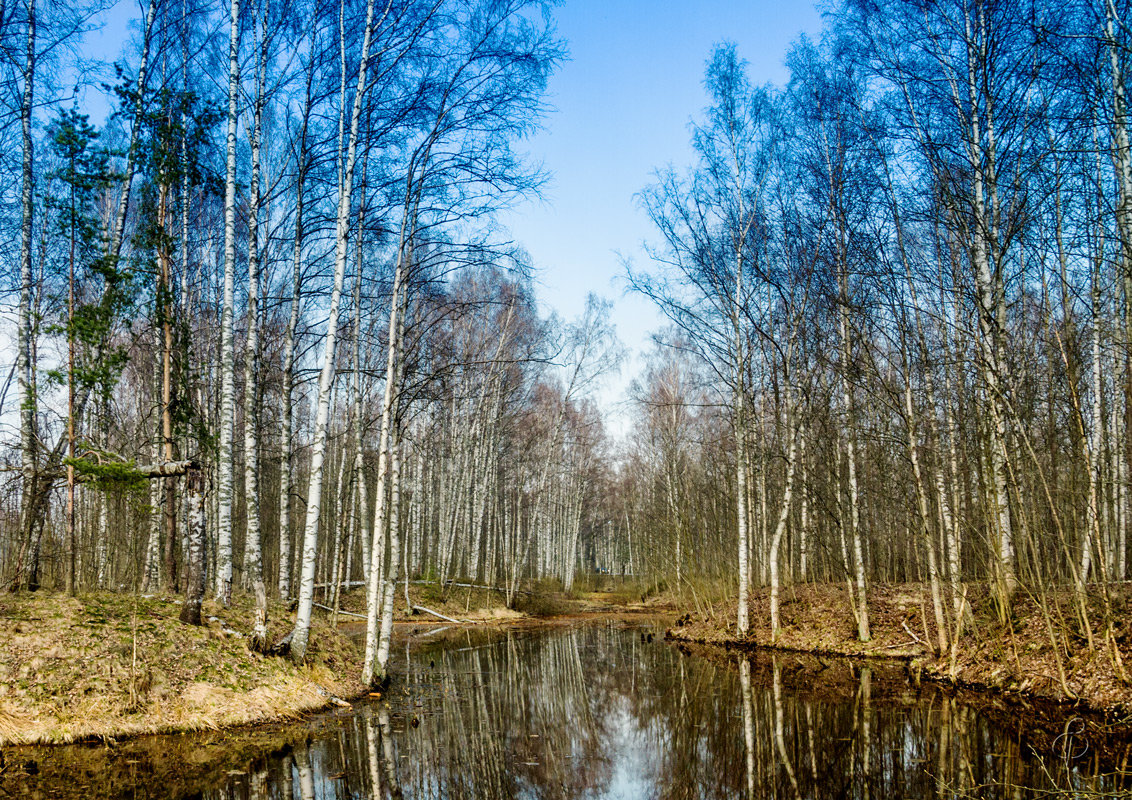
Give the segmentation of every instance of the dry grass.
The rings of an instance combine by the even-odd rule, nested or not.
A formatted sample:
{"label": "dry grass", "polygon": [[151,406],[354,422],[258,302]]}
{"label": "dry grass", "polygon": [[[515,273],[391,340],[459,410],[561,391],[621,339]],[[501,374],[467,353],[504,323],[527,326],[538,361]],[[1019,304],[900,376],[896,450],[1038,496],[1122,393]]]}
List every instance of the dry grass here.
{"label": "dry grass", "polygon": [[[261,656],[246,649],[254,612],[250,597],[238,597],[231,609],[206,601],[203,618],[217,617],[200,628],[180,624],[178,598],[95,593],[73,598],[42,592],[34,594],[0,595],[0,745],[67,742],[127,737],[141,734],[216,730],[236,726],[291,719],[328,705],[325,692],[347,698],[362,693],[359,643],[328,626],[326,612],[316,611],[307,665],[297,669],[286,659]],[[412,605],[423,606],[457,619],[486,624],[528,621],[548,614],[561,617],[653,609],[618,591],[565,594],[546,587],[536,596],[523,595],[524,610],[507,609],[503,592],[413,583],[410,590]],[[275,603],[270,610],[269,640],[281,638],[292,626],[294,615]],[[445,624],[426,614],[406,614],[402,589],[398,587],[396,619],[402,622]],[[365,590],[356,589],[343,595],[342,610],[364,613]],[[356,630],[358,619],[342,615],[340,622]]]}
{"label": "dry grass", "polygon": [[[1123,679],[1111,651],[1100,642],[1091,652],[1079,632],[1073,631],[1069,598],[1050,597],[1046,607],[1054,606],[1056,649],[1052,642],[1039,604],[1032,598],[1019,596],[1013,605],[1011,618],[1004,624],[999,621],[984,587],[971,586],[972,621],[962,639],[954,677],[949,658],[938,658],[931,652],[936,636],[927,586],[916,584],[873,584],[868,592],[872,641],[859,643],[844,584],[807,584],[784,588],[781,597],[782,630],[775,646],[781,649],[862,657],[891,657],[911,659],[930,677],[976,687],[1059,702],[1071,701],[1113,716],[1126,714],[1132,707],[1132,687]],[[734,601],[715,604],[699,614],[689,614],[668,635],[678,640],[728,646],[772,647],[766,590],[752,593],[751,630],[746,638],[737,637],[735,625],[736,607]],[[1119,623],[1114,634],[1126,669],[1132,666],[1132,626],[1123,610],[1130,599],[1119,596],[1113,601]],[[1057,667],[1059,655],[1067,679],[1063,689]]]}
{"label": "dry grass", "polygon": [[[904,630],[905,625],[919,639],[925,639],[920,604],[920,586],[886,587],[878,585],[871,586],[869,597],[873,639],[865,644],[857,640],[855,623],[848,604],[844,584],[806,584],[784,588],[780,594],[780,615],[782,627],[776,646],[780,649],[861,657],[896,657],[905,658],[924,655],[926,649]],[[765,589],[752,592],[751,599],[750,633],[742,640],[736,634],[737,603],[734,599],[711,604],[698,614],[690,613],[687,622],[670,631],[672,638],[695,642],[724,645],[743,644],[761,648],[773,645],[769,620],[769,592]]]}
{"label": "dry grass", "polygon": [[[289,660],[264,656],[248,651],[246,635],[252,628],[252,607],[247,598],[227,609],[206,602],[203,615],[221,618],[197,629],[178,622],[179,606],[172,597],[139,598],[105,592],[75,598],[44,594],[0,596],[0,744],[55,743],[163,732],[208,730],[292,718],[328,705],[324,692],[346,697],[359,694],[360,659],[355,644],[316,618],[307,665],[295,668]],[[290,629],[292,620],[282,607],[271,608],[271,638],[278,638]]]}

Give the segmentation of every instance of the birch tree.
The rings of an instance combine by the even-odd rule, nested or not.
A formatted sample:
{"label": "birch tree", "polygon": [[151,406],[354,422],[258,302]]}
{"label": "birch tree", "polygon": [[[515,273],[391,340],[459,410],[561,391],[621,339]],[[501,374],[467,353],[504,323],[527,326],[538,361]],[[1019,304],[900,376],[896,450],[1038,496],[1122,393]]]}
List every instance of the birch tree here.
{"label": "birch tree", "polygon": [[220,400],[221,404],[218,461],[218,487],[219,503],[217,523],[218,541],[215,595],[225,606],[230,602],[232,575],[232,512],[234,499],[234,450],[233,445],[235,422],[235,349],[233,318],[235,313],[236,231],[236,149],[239,112],[240,68],[239,61],[240,39],[240,0],[231,0],[229,7],[229,53],[224,212],[223,257],[223,296],[222,300],[220,361],[221,375]]}
{"label": "birch tree", "polygon": [[[356,82],[349,120],[349,131],[345,146],[342,175],[338,191],[333,282],[316,405],[306,517],[304,528],[298,611],[290,647],[292,659],[300,664],[306,656],[312,606],[317,542],[322,493],[323,463],[325,459],[331,388],[335,370],[338,316],[348,251],[352,195],[360,118],[367,87],[367,71],[375,25],[375,0],[367,1]],[[391,6],[386,4],[381,22],[388,16]],[[346,99],[344,94],[341,99],[344,108]]]}

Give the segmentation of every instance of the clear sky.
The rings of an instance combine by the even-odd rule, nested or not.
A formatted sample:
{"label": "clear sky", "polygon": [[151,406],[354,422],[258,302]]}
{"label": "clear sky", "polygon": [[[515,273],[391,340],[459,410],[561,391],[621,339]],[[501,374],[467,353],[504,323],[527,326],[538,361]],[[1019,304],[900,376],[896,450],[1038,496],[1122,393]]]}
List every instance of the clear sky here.
{"label": "clear sky", "polygon": [[[555,12],[559,36],[566,40],[570,56],[551,80],[549,101],[554,110],[525,149],[552,174],[543,199],[522,204],[503,219],[514,239],[528,249],[537,270],[536,290],[545,311],[555,309],[565,320],[579,316],[589,291],[614,300],[613,322],[631,354],[619,376],[609,381],[599,397],[611,433],[624,434],[629,421],[618,404],[642,366],[639,354],[649,348],[649,335],[664,323],[647,299],[625,292],[623,258],[645,267],[641,242],[656,239],[650,224],[636,203],[635,195],[651,181],[654,170],[670,164],[681,167],[691,164],[689,123],[707,103],[701,80],[712,46],[726,40],[735,42],[754,83],[783,83],[787,76],[783,61],[789,47],[803,32],[815,37],[821,29],[821,17],[810,0],[563,0]],[[128,26],[142,13],[137,0],[118,0],[103,28],[87,38],[88,53],[108,59],[118,58]]]}
{"label": "clear sky", "polygon": [[[821,16],[809,1],[778,0],[565,0],[556,12],[559,33],[568,43],[570,58],[550,81],[550,101],[555,109],[527,149],[553,175],[543,201],[522,204],[506,220],[516,241],[528,248],[538,272],[538,294],[546,308],[554,307],[566,319],[578,316],[590,291],[615,300],[613,319],[622,340],[634,353],[648,348],[650,333],[662,325],[662,319],[644,297],[625,294],[623,256],[644,267],[643,241],[656,239],[649,222],[636,203],[635,194],[651,182],[653,171],[670,163],[680,168],[691,163],[689,123],[707,103],[702,82],[706,62],[714,44],[731,40],[749,63],[752,83],[783,83],[787,76],[783,61],[790,45],[803,32],[816,37],[821,27]],[[624,433],[628,422],[615,406],[642,364],[633,357],[600,397],[611,433]]]}

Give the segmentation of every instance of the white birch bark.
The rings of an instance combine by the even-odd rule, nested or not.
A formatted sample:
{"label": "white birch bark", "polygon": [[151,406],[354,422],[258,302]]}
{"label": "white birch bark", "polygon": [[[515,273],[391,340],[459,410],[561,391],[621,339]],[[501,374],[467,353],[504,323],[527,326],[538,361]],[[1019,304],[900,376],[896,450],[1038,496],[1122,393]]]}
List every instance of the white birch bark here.
{"label": "white birch bark", "polygon": [[799,576],[802,582],[808,581],[809,577],[808,567],[810,528],[809,489],[809,479],[807,457],[807,428],[803,420],[799,424],[799,449],[798,458],[801,471],[800,494],[799,547]]}
{"label": "white birch bark", "polygon": [[983,377],[986,386],[990,428],[991,499],[997,549],[997,593],[1004,613],[1017,587],[1012,524],[1008,493],[1008,452],[1006,411],[1004,405],[1002,319],[1006,311],[1001,272],[992,263],[993,253],[993,205],[988,209],[987,194],[993,200],[996,190],[993,129],[987,123],[985,135],[981,118],[979,76],[987,61],[985,20],[972,21],[969,11],[965,16],[968,68],[968,124],[970,132],[967,155],[973,178],[971,195],[972,209],[976,227],[971,244],[977,291],[979,338]]}
{"label": "white birch bark", "polygon": [[33,525],[32,498],[37,478],[36,421],[37,402],[32,352],[33,346],[33,312],[32,240],[34,203],[34,145],[31,132],[36,58],[36,0],[29,0],[27,6],[24,88],[20,109],[22,141],[21,188],[21,220],[19,262],[19,300],[17,326],[17,384],[19,405],[21,466],[23,477],[23,500],[21,504],[21,534],[29,542]]}
{"label": "white birch bark", "polygon": [[314,434],[311,450],[310,479],[304,532],[298,608],[290,655],[297,664],[305,658],[309,634],[322,493],[323,467],[326,451],[331,389],[335,372],[335,359],[339,310],[348,253],[351,202],[359,125],[366,84],[369,53],[374,25],[374,0],[368,0],[362,47],[359,60],[357,81],[350,118],[350,125],[337,211],[334,274],[316,410]]}
{"label": "white birch bark", "polygon": [[[386,372],[379,440],[375,503],[369,561],[370,565],[367,589],[367,627],[362,679],[366,684],[378,681],[385,676],[377,674],[379,641],[378,618],[382,614],[381,591],[382,582],[389,580],[383,573],[386,544],[391,533],[387,520],[386,497],[386,467],[391,441],[394,437],[394,404],[396,399],[401,323],[400,318],[402,283],[406,259],[410,257],[407,250],[412,244],[403,242],[396,264],[391,296]],[[392,576],[397,566],[396,560],[390,560],[388,571]],[[406,219],[402,223],[403,229],[409,223]]]}
{"label": "white birch bark", "polygon": [[855,403],[849,375],[852,359],[848,312],[848,289],[843,258],[839,260],[839,282],[841,297],[839,320],[841,355],[841,386],[844,411],[844,443],[847,472],[848,517],[850,540],[852,546],[854,571],[854,595],[858,639],[863,642],[871,640],[868,610],[866,575],[860,526],[860,495],[857,468]]}
{"label": "white birch bark", "polygon": [[251,174],[248,227],[248,294],[246,314],[247,326],[244,371],[244,462],[246,531],[243,574],[244,589],[255,588],[257,601],[266,594],[256,587],[263,582],[262,540],[259,495],[259,445],[257,407],[259,372],[259,263],[260,259],[259,222],[261,199],[261,168],[260,157],[263,113],[265,102],[265,79],[268,38],[267,34],[269,6],[266,1],[258,11],[260,19],[256,65],[253,128],[251,139]]}
{"label": "white birch bark", "polygon": [[[787,457],[785,486],[774,531],[771,538],[768,557],[770,584],[770,609],[772,641],[777,641],[780,631],[780,613],[779,609],[780,575],[779,552],[791,513],[797,472],[798,456],[798,433],[795,426],[789,419],[795,415],[789,407],[786,412],[789,429],[788,433],[789,439]],[[787,404],[791,403],[788,391]]]}
{"label": "white birch bark", "polygon": [[185,478],[185,503],[187,510],[187,530],[189,546],[185,556],[187,574],[185,584],[185,598],[180,614],[180,619],[184,624],[201,625],[201,606],[205,589],[204,560],[205,519],[203,490],[203,476],[199,470],[192,470]]}
{"label": "white birch bark", "polygon": [[919,456],[917,414],[913,398],[910,366],[905,366],[905,382],[904,401],[907,423],[908,449],[913,471],[922,542],[927,556],[930,587],[934,616],[937,628],[937,640],[940,656],[948,651],[948,632],[942,605],[939,570],[937,554],[932,534],[926,486]]}
{"label": "white birch bark", "polygon": [[755,721],[752,688],[752,680],[750,660],[745,657],[740,660],[740,685],[744,743],[746,788],[745,797],[749,800],[756,800],[756,789],[758,778],[756,774]]}
{"label": "white birch bark", "polygon": [[395,589],[400,543],[399,520],[400,492],[400,466],[401,462],[398,426],[395,421],[390,443],[390,456],[391,492],[389,530],[389,568],[385,577],[381,627],[374,668],[371,683],[381,683],[385,678],[390,649],[395,599]]}
{"label": "white birch bark", "polygon": [[[354,325],[352,393],[353,401],[353,435],[354,457],[353,471],[357,497],[355,507],[355,515],[360,522],[360,537],[363,544],[362,550],[367,552],[370,539],[369,495],[365,472],[364,427],[361,376],[362,365],[361,356],[362,295],[361,291],[363,267],[364,221],[365,200],[359,210],[358,227],[355,244],[356,252],[354,299]],[[353,545],[355,531],[352,525],[350,532],[350,545],[347,552],[346,579],[349,582],[352,569]],[[363,174],[362,185],[366,186],[366,173],[368,169],[368,158],[363,162]],[[368,580],[368,560],[365,560],[365,580]]]}
{"label": "white birch bark", "polygon": [[234,490],[235,363],[235,348],[233,327],[235,270],[236,162],[236,144],[238,116],[239,82],[240,0],[229,0],[229,57],[226,150],[226,175],[224,209],[224,268],[221,322],[221,413],[219,437],[218,470],[219,511],[217,523],[218,543],[215,594],[225,606],[230,602],[232,575],[232,526]]}
{"label": "white birch bark", "polygon": [[281,453],[279,527],[279,562],[278,591],[280,599],[287,599],[291,594],[292,552],[292,520],[291,497],[292,492],[294,399],[295,381],[294,377],[295,341],[300,314],[303,242],[304,238],[304,185],[307,163],[306,152],[308,121],[312,103],[311,81],[308,77],[307,91],[301,123],[297,153],[295,226],[290,293],[290,311],[284,335],[283,349],[281,430],[280,447]]}
{"label": "white birch bark", "polygon": [[[1123,420],[1117,420],[1117,427],[1127,427],[1132,409],[1132,362],[1128,354],[1128,346],[1132,339],[1132,148],[1129,143],[1128,118],[1124,72],[1124,50],[1117,41],[1117,30],[1125,31],[1125,21],[1120,19],[1114,0],[1105,0],[1105,39],[1109,57],[1112,92],[1112,133],[1113,155],[1118,191],[1116,215],[1121,245],[1121,256],[1119,277],[1123,292],[1123,328],[1121,332],[1124,356],[1120,372],[1123,379]],[[1124,435],[1113,439],[1119,453],[1117,457],[1118,516],[1119,522],[1117,535],[1119,552],[1117,572],[1121,579],[1125,573],[1125,556],[1130,514],[1128,506],[1129,482],[1132,472],[1129,468],[1130,452],[1127,431],[1123,430]]]}

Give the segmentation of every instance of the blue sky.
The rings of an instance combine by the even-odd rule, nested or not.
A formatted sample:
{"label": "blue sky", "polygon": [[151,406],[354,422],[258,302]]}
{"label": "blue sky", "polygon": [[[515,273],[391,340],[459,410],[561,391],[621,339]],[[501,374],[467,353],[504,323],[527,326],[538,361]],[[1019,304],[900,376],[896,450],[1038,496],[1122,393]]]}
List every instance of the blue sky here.
{"label": "blue sky", "polygon": [[[545,313],[554,308],[566,320],[580,315],[589,291],[614,300],[613,322],[631,354],[620,375],[609,380],[599,396],[612,434],[627,432],[629,418],[618,404],[642,365],[639,354],[649,348],[649,335],[664,323],[650,303],[642,297],[625,293],[623,259],[631,259],[637,268],[647,266],[641,243],[656,237],[633,196],[651,182],[653,171],[670,164],[683,168],[692,162],[689,125],[707,103],[701,82],[712,46],[724,41],[735,41],[755,83],[783,83],[788,75],[783,64],[788,49],[800,34],[818,35],[822,19],[812,3],[801,0],[564,0],[555,12],[559,35],[567,41],[570,57],[551,79],[549,103],[554,107],[543,128],[524,148],[552,174],[542,199],[525,202],[502,219],[516,241],[526,247],[537,270],[536,288]],[[87,37],[87,52],[108,59],[119,58],[128,25],[135,24],[143,11],[136,0],[120,0],[105,18],[106,26]],[[100,118],[103,109],[87,108]]]}
{"label": "blue sky", "polygon": [[[538,271],[538,292],[545,308],[554,308],[566,319],[580,314],[588,291],[615,300],[613,319],[623,342],[635,353],[648,348],[649,334],[663,323],[647,299],[624,293],[622,257],[645,267],[642,242],[656,238],[633,196],[650,183],[653,171],[669,164],[681,167],[691,164],[689,123],[707,103],[701,80],[712,46],[723,41],[735,42],[754,83],[783,83],[788,75],[783,64],[789,46],[803,33],[817,37],[822,19],[811,2],[756,0],[565,0],[556,13],[559,34],[568,42],[570,58],[550,81],[551,103],[556,109],[546,120],[545,129],[527,144],[529,152],[553,174],[542,201],[533,201],[516,208],[506,220],[516,240],[527,248]],[[631,358],[617,379],[610,380],[600,397],[612,434],[625,433],[628,421],[616,405],[641,366],[640,358]]]}

